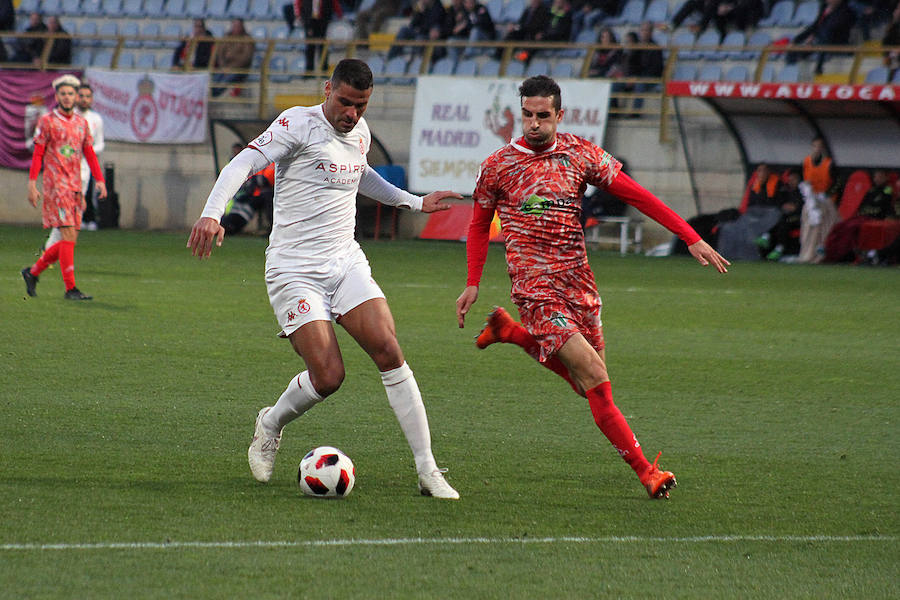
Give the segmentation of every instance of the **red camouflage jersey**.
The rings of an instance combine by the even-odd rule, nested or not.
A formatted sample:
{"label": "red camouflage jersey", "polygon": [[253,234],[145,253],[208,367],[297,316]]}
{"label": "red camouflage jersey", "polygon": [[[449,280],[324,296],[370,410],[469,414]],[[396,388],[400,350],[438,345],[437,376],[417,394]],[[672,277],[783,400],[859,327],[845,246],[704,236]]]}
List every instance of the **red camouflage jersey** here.
{"label": "red camouflage jersey", "polygon": [[81,162],[84,146],[92,146],[93,141],[87,121],[81,116],[74,113],[68,118],[54,110],[40,117],[34,136],[35,143],[47,146],[43,158],[43,190],[44,202],[61,203],[70,202],[76,193],[80,194],[82,190],[81,179]]}
{"label": "red camouflage jersey", "polygon": [[580,224],[581,200],[587,184],[605,188],[615,179],[621,168],[621,163],[601,148],[576,135],[559,133],[554,145],[544,151],[536,152],[521,138],[493,153],[482,163],[473,199],[485,209],[497,209],[506,241],[507,262],[510,276],[514,278],[536,276],[587,265],[583,231]]}

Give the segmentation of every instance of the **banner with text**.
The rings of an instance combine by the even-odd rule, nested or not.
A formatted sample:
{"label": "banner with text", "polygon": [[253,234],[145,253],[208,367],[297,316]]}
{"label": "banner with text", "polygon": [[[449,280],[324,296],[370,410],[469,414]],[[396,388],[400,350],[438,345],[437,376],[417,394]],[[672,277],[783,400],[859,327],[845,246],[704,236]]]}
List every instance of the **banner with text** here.
{"label": "banner with text", "polygon": [[[486,79],[438,76],[420,76],[417,82],[410,147],[409,186],[412,191],[424,193],[444,189],[466,194],[472,194],[480,164],[489,154],[521,135],[521,115],[518,91],[521,79]],[[601,146],[607,121],[610,90],[609,82],[592,81],[566,81],[561,84],[564,115],[558,130],[581,136]]]}
{"label": "banner with text", "polygon": [[796,100],[868,101],[894,102],[900,100],[900,85],[848,85],[805,83],[718,82],[697,81],[669,81],[666,87],[667,95],[676,96]]}
{"label": "banner with text", "polygon": [[94,91],[93,108],[104,118],[104,133],[107,140],[147,143],[199,143],[205,141],[207,129],[207,94],[209,74],[130,73],[89,68],[85,74]]}

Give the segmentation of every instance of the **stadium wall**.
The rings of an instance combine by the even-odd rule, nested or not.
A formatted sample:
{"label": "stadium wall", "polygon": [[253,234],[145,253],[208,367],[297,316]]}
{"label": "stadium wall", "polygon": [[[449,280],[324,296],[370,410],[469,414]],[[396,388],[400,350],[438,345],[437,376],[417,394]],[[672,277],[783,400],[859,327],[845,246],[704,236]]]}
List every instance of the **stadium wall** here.
{"label": "stadium wall", "polygon": [[[108,142],[101,161],[115,164],[115,183],[121,207],[120,226],[124,228],[160,230],[188,230],[201,211],[215,178],[214,160],[210,143],[175,146]],[[670,123],[666,142],[660,142],[659,120],[650,118],[637,119],[614,119],[608,124],[605,147],[616,156],[627,161],[630,174],[687,219],[698,214],[678,127]],[[696,170],[694,177],[699,193],[701,212],[711,212],[738,205],[744,184],[744,174],[738,150],[729,133],[702,102],[689,100],[689,115],[685,122],[689,141],[688,150]],[[370,108],[367,117],[371,128],[390,152],[395,163],[407,166],[409,157],[411,97],[385,90],[378,102]],[[11,224],[38,224],[41,213],[26,202],[27,172],[0,168],[0,186],[6,191],[0,199],[0,222]],[[424,226],[428,216],[403,212],[399,235],[413,238]],[[645,230],[646,245],[666,240],[668,233],[649,223]],[[232,139],[216,137],[220,157],[226,157]]]}

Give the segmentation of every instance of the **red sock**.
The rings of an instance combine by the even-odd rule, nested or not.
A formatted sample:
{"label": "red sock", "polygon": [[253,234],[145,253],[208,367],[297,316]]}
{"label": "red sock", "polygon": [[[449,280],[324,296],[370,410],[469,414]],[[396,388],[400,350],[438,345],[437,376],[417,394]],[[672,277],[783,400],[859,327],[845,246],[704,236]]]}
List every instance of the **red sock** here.
{"label": "red sock", "polygon": [[58,242],[59,250],[59,257],[60,267],[65,287],[67,291],[75,287],[74,264],[74,252],[75,242],[62,240]]}
{"label": "red sock", "polygon": [[44,250],[41,256],[31,269],[31,275],[38,276],[52,264],[58,260],[61,242],[57,242],[50,247]]}
{"label": "red sock", "polygon": [[644,456],[637,440],[624,417],[613,401],[610,382],[608,381],[586,391],[586,395],[595,421],[601,430],[621,456],[640,477],[649,466],[649,463]]}
{"label": "red sock", "polygon": [[581,392],[571,378],[567,368],[555,355],[544,361],[539,361],[540,351],[540,346],[534,337],[522,325],[517,323],[515,327],[511,328],[507,333],[506,337],[506,341],[520,346],[531,356],[543,366],[549,369],[561,377],[581,396]]}

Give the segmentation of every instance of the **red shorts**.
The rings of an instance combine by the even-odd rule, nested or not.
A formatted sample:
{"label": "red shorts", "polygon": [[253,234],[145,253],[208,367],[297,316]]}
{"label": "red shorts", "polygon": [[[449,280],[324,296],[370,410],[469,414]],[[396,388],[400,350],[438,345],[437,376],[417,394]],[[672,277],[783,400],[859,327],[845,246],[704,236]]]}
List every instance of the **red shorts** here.
{"label": "red shorts", "polygon": [[50,228],[70,226],[80,229],[82,222],[82,213],[85,207],[85,203],[80,192],[69,192],[53,196],[45,195],[42,204],[42,223],[44,228]]}
{"label": "red shorts", "polygon": [[543,362],[555,355],[572,335],[579,333],[599,352],[604,349],[601,315],[602,303],[590,268],[584,268],[513,281],[511,299],[518,307],[522,324],[537,341],[541,347],[539,360]]}

